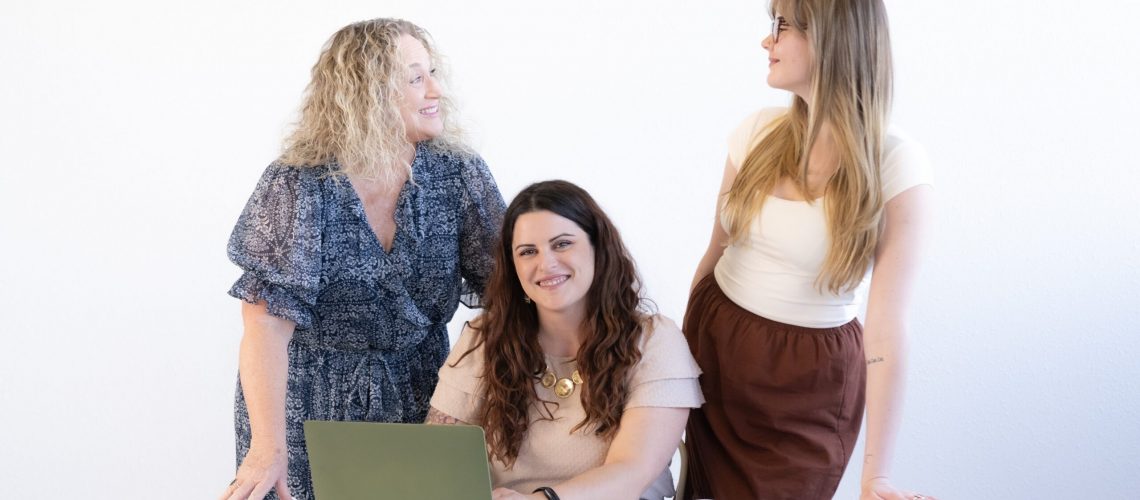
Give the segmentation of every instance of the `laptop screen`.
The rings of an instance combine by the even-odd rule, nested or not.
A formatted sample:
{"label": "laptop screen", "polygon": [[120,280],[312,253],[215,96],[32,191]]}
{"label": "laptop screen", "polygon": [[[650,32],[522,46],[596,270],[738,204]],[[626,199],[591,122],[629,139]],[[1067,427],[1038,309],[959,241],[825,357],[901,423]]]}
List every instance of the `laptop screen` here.
{"label": "laptop screen", "polygon": [[491,500],[491,487],[484,433],[479,426],[313,421],[304,422],[304,427],[316,500],[406,500],[412,498],[422,500]]}

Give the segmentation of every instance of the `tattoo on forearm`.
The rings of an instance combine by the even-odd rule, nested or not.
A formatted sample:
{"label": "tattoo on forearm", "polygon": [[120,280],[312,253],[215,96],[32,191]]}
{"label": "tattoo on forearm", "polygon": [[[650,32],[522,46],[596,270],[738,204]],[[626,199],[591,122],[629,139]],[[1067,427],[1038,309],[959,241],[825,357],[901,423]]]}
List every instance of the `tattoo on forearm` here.
{"label": "tattoo on forearm", "polygon": [[866,364],[869,365],[877,363],[885,361],[884,360],[884,358],[880,356],[878,356],[867,359]]}
{"label": "tattoo on forearm", "polygon": [[426,422],[427,424],[450,425],[466,425],[466,423],[456,418],[442,412],[433,407],[430,407],[427,415]]}

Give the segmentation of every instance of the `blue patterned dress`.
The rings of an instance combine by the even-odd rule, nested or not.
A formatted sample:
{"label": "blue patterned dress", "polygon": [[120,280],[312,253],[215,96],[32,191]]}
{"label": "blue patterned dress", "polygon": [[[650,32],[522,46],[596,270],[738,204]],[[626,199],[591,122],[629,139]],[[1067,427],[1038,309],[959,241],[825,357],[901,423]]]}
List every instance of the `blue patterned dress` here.
{"label": "blue patterned dress", "polygon": [[[446,151],[427,143],[418,144],[412,168],[413,182],[404,183],[395,210],[396,230],[391,250],[385,251],[368,224],[362,203],[346,178],[327,175],[338,167],[294,168],[274,163],[266,169],[235,227],[228,246],[228,257],[245,271],[228,293],[247,302],[266,301],[271,314],[297,323],[288,350],[289,360],[286,405],[286,435],[289,457],[288,487],[296,500],[312,500],[313,494],[302,424],[307,419],[349,421],[424,422],[440,367],[450,350],[446,328],[462,296],[469,305],[485,288],[505,206],[496,184],[482,159],[475,155]],[[238,465],[249,449],[251,437],[248,412],[239,381],[234,405]]]}

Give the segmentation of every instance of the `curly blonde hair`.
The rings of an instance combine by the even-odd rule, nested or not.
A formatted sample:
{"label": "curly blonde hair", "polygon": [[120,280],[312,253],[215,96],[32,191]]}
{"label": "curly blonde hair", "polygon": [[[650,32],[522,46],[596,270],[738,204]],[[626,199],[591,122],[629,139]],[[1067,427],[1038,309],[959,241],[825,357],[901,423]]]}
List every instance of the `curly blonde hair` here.
{"label": "curly blonde hair", "polygon": [[[400,56],[398,42],[401,36],[410,35],[422,43],[430,55],[436,78],[443,85],[446,80],[441,58],[434,48],[429,33],[406,20],[381,18],[351,24],[337,31],[325,45],[312,71],[312,78],[306,90],[298,123],[285,141],[281,162],[296,167],[317,167],[336,162],[340,169],[334,173],[354,175],[395,184],[409,177],[411,166],[404,158],[408,145],[400,107],[408,76],[406,65]],[[439,103],[444,131],[431,141],[449,150],[467,150],[457,123],[454,102],[442,94]]]}

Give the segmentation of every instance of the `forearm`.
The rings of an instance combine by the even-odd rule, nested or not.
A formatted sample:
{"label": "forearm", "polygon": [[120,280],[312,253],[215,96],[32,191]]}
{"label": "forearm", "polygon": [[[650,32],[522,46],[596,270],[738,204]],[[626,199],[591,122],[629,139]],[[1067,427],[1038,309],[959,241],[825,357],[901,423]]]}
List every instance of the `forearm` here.
{"label": "forearm", "polygon": [[626,411],[621,423],[621,429],[611,445],[603,465],[579,475],[561,484],[553,486],[562,500],[625,499],[636,499],[665,469],[676,450],[689,414],[689,408],[634,408]]}
{"label": "forearm", "polygon": [[867,368],[866,409],[867,429],[862,477],[863,483],[878,477],[890,477],[896,434],[901,419],[905,386],[906,354],[905,343],[906,333],[903,324],[885,325],[871,325],[884,330],[868,337],[864,348]]}
{"label": "forearm", "polygon": [[653,479],[664,469],[665,465],[654,473],[647,473],[644,467],[630,462],[613,462],[588,471],[560,484],[552,486],[558,494],[561,500],[591,500],[603,498],[622,499],[636,499],[648,486]]}
{"label": "forearm", "polygon": [[425,424],[440,425],[470,425],[469,423],[452,416],[439,410],[433,406],[430,406],[425,420]]}
{"label": "forearm", "polygon": [[239,354],[239,371],[243,393],[249,414],[252,439],[251,447],[264,448],[283,451],[286,445],[285,430],[285,404],[288,374],[288,346],[295,324],[289,321],[269,315],[263,304],[243,304],[244,331]]}
{"label": "forearm", "polygon": [[713,272],[717,263],[723,252],[723,248],[714,249],[710,248],[706,252],[699,263],[690,286],[690,294],[700,281]]}

